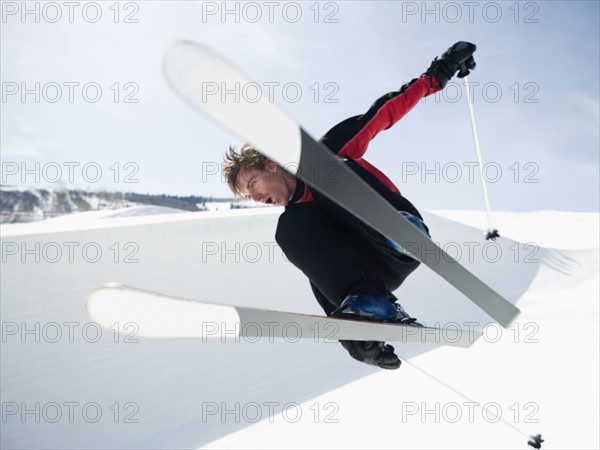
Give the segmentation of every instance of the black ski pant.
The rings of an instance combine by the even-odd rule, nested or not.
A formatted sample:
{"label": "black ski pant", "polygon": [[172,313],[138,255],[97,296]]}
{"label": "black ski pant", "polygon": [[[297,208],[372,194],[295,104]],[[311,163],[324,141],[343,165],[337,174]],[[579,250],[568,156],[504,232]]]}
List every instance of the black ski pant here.
{"label": "black ski pant", "polygon": [[[358,293],[376,294],[388,297],[392,301],[397,300],[391,292],[399,287],[409,274],[419,266],[419,262],[394,250],[385,237],[330,200],[313,190],[314,201],[289,205],[279,219],[276,235],[276,240],[288,259],[308,277],[315,296],[327,315],[331,314],[342,302],[347,295]],[[352,160],[347,160],[347,164],[385,198],[398,210],[408,212],[417,217],[422,218],[418,211],[407,199],[392,191],[367,170]]]}

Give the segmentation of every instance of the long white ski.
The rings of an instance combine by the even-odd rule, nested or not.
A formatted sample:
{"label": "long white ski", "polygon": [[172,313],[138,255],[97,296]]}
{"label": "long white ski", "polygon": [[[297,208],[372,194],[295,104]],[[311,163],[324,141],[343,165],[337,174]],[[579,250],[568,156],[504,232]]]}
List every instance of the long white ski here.
{"label": "long white ski", "polygon": [[455,326],[444,328],[421,327],[352,320],[211,303],[169,296],[120,284],[108,284],[94,289],[86,296],[85,305],[91,319],[105,328],[115,330],[132,337],[188,338],[215,339],[253,342],[259,339],[273,340],[280,338],[294,342],[300,339],[310,339],[316,341],[354,340],[369,340],[469,347],[483,334],[479,331],[472,329],[465,330]]}
{"label": "long white ski", "polygon": [[488,286],[418,230],[365,182],[353,172],[335,155],[305,132],[296,122],[269,100],[265,93],[257,99],[249,96],[219,95],[227,90],[242,89],[250,85],[258,87],[234,65],[204,45],[190,41],[178,41],[170,47],[164,58],[163,69],[166,80],[176,94],[193,107],[236,135],[254,144],[270,158],[378,231],[394,241],[450,283],[504,327],[508,327],[520,312],[518,308]]}

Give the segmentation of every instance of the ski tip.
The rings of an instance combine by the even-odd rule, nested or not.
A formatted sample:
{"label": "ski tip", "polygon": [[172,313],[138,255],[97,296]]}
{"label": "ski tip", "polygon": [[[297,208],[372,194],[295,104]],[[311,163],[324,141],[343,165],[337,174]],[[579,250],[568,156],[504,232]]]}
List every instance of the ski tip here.
{"label": "ski tip", "polygon": [[192,48],[208,50],[208,47],[198,42],[193,41],[189,39],[178,38],[178,39],[173,40],[169,43],[165,52],[165,57],[163,61],[163,65],[165,60],[166,60],[168,56],[181,51]]}
{"label": "ski tip", "polygon": [[84,304],[89,315],[91,303],[100,295],[107,291],[111,291],[117,289],[127,289],[130,287],[122,283],[114,282],[110,282],[97,286],[92,289],[85,295],[84,300]]}
{"label": "ski tip", "polygon": [[188,39],[175,39],[168,45],[164,55],[162,65],[163,73],[168,80],[171,80],[172,76],[173,70],[180,68],[182,64],[189,63],[190,60],[199,56],[213,55],[223,59],[223,56],[219,55],[212,49],[208,46],[202,43]]}
{"label": "ski tip", "polygon": [[126,285],[118,282],[107,282],[93,288],[86,294],[86,299],[93,295],[95,293],[102,290],[109,289],[115,289],[128,287]]}
{"label": "ski tip", "polygon": [[504,328],[509,328],[514,322],[521,313],[521,310],[513,304],[511,304],[512,306],[510,313],[503,317],[499,320],[497,320],[500,325]]}

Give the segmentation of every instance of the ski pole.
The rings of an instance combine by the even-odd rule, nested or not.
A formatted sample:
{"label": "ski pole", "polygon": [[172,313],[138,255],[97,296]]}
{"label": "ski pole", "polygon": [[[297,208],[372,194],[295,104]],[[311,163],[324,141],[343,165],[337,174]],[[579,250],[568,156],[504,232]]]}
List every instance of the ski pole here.
{"label": "ski pole", "polygon": [[467,96],[467,100],[474,142],[476,149],[481,180],[488,223],[488,230],[486,234],[486,240],[490,239],[494,240],[499,237],[498,230],[492,227],[491,215],[487,190],[487,186],[485,180],[483,170],[483,165],[476,126],[472,103],[472,98],[470,88],[470,84],[467,77],[465,75],[464,80]]}

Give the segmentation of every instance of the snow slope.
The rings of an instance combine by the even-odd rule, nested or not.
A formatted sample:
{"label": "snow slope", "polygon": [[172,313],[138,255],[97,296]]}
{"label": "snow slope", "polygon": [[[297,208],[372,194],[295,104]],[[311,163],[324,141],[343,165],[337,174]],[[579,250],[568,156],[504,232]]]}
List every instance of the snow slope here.
{"label": "snow slope", "polygon": [[[304,276],[286,261],[273,239],[279,208],[154,215],[103,217],[79,215],[54,221],[2,226],[1,344],[2,448],[222,448],[237,447],[270,448],[310,447],[355,448],[526,448],[526,434],[542,433],[547,441],[543,448],[598,448],[598,213],[499,213],[494,220],[503,237],[498,243],[486,243],[482,237],[480,213],[447,211],[425,215],[435,240],[524,311],[509,331],[490,325],[485,337],[468,350],[396,344],[397,352],[407,360],[399,371],[382,371],[353,361],[336,342],[228,342],[175,339],[147,339],[117,335],[110,330],[99,331],[86,317],[82,302],[86,291],[99,284],[114,281],[181,296],[210,301],[320,314]],[[419,269],[396,293],[407,310],[426,324],[472,323],[481,328],[490,322],[488,317],[426,268]]]}

